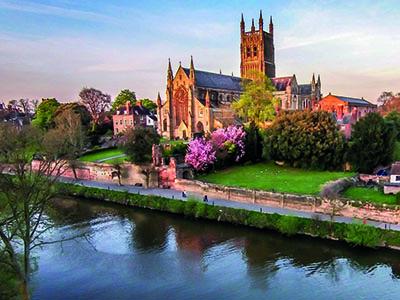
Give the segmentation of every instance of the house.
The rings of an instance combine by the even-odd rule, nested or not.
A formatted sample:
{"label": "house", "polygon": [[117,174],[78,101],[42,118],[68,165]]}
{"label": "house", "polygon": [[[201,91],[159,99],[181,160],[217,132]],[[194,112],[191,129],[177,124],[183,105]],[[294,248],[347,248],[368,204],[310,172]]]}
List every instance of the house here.
{"label": "house", "polygon": [[141,102],[138,102],[135,106],[131,106],[129,100],[125,105],[117,109],[113,115],[113,121],[114,135],[121,134],[129,128],[134,128],[138,126],[147,127],[152,127],[156,129],[157,122],[157,118],[151,111],[146,108],[142,106]]}
{"label": "house", "polygon": [[398,161],[394,163],[393,163],[391,167],[390,176],[390,181],[384,185],[384,193],[387,194],[397,194],[400,190],[400,162]]}
{"label": "house", "polygon": [[319,102],[314,105],[314,110],[322,110],[327,111],[332,113],[341,129],[344,133],[347,138],[349,138],[351,134],[351,129],[352,125],[356,123],[359,119],[369,113],[377,110],[377,105],[373,104],[369,102],[363,98],[356,98],[341,96],[334,95],[330,93],[327,96],[322,98]]}

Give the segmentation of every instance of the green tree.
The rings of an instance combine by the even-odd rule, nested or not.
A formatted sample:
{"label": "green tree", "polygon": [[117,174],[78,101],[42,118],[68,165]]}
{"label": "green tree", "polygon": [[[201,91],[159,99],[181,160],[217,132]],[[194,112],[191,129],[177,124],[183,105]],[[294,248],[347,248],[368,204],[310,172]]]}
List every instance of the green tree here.
{"label": "green tree", "polygon": [[46,130],[50,128],[54,125],[53,120],[54,122],[55,113],[58,108],[61,104],[54,98],[49,98],[47,99],[42,99],[42,102],[39,104],[35,113],[35,116],[32,122],[36,127]]}
{"label": "green tree", "polygon": [[352,133],[349,145],[348,159],[356,171],[364,173],[370,173],[377,167],[381,165],[385,166],[391,162],[394,154],[396,137],[397,133],[393,123],[387,122],[377,113],[371,113],[360,119],[353,127]]}
{"label": "green tree", "polygon": [[154,113],[156,111],[157,107],[156,103],[155,103],[149,99],[145,98],[145,99],[138,100],[141,101],[143,107],[147,108],[150,111]]}
{"label": "green tree", "polygon": [[138,127],[133,129],[128,130],[125,134],[125,142],[123,146],[124,151],[127,155],[129,159],[132,163],[147,163],[151,161],[152,157],[152,144],[158,144],[161,138],[153,128]]}
{"label": "green tree", "polygon": [[72,102],[68,103],[61,103],[60,105],[55,112],[54,119],[57,119],[57,117],[67,111],[71,111],[73,114],[77,114],[80,118],[82,126],[87,127],[90,125],[91,120],[91,116],[87,108],[83,105],[77,102]]}
{"label": "green tree", "polygon": [[345,143],[345,138],[338,128],[335,121],[330,113],[321,111],[316,112],[306,111],[296,111],[292,112],[283,112],[276,118],[271,127],[267,129],[264,143],[265,153],[272,159],[280,161],[284,161],[290,165],[295,167],[319,169],[335,169],[340,167],[344,163]]}
{"label": "green tree", "polygon": [[273,120],[275,116],[275,109],[279,101],[274,97],[273,93],[275,89],[270,79],[265,75],[261,73],[257,73],[256,79],[251,81],[249,80],[243,81],[243,85],[244,91],[239,100],[233,103],[232,106],[238,116],[244,120],[244,122],[252,122],[261,127],[265,125],[265,122]]}
{"label": "green tree", "polygon": [[246,161],[250,161],[254,163],[260,160],[261,160],[263,151],[262,138],[261,134],[259,129],[254,122],[250,122],[249,126],[245,127],[246,134],[245,139],[245,154],[243,160]]}
{"label": "green tree", "polygon": [[135,92],[128,89],[123,89],[125,90],[121,90],[119,94],[117,96],[112,104],[112,111],[114,111],[118,109],[119,107],[123,106],[129,101],[133,107],[136,103],[136,96]]}
{"label": "green tree", "polygon": [[397,132],[396,139],[399,140],[400,140],[400,113],[397,111],[394,110],[390,112],[390,113],[385,116],[385,120],[392,123],[394,127],[395,127]]}

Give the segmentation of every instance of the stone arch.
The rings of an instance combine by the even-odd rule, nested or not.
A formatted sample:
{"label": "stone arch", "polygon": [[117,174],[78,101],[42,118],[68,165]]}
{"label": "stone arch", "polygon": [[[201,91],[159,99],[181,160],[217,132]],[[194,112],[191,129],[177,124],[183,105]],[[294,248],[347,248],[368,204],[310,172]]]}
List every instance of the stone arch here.
{"label": "stone arch", "polygon": [[200,121],[198,121],[196,127],[196,131],[199,132],[204,132],[204,126],[202,122]]}

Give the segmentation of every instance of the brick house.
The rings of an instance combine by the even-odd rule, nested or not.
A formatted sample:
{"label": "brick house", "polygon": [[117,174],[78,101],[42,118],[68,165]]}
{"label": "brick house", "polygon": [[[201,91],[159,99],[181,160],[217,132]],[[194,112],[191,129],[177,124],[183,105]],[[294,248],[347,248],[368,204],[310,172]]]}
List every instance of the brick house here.
{"label": "brick house", "polygon": [[147,127],[152,127],[156,129],[157,123],[157,118],[151,111],[146,108],[142,106],[141,102],[137,102],[136,106],[132,106],[128,100],[125,105],[117,109],[113,115],[113,120],[114,136],[122,133],[129,128],[134,128],[138,126]]}
{"label": "brick house", "polygon": [[369,113],[377,110],[377,106],[369,102],[363,98],[356,98],[333,95],[329,93],[330,94],[323,98],[314,106],[314,110],[322,110],[332,112],[337,122],[341,129],[344,133],[347,138],[349,138],[351,134],[351,129],[352,125],[356,123],[359,119]]}

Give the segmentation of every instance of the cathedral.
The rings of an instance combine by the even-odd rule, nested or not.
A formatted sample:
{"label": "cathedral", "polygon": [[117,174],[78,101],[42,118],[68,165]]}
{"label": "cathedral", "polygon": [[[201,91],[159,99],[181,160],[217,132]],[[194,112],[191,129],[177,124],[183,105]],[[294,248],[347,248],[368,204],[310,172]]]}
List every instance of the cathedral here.
{"label": "cathedral", "polygon": [[159,94],[157,99],[158,129],[161,135],[168,138],[181,138],[185,139],[233,124],[240,124],[240,120],[235,115],[231,107],[231,103],[239,98],[242,92],[242,80],[253,80],[257,72],[261,72],[270,78],[276,89],[274,96],[280,100],[278,110],[297,110],[310,109],[321,100],[321,81],[319,75],[316,81],[314,74],[309,84],[298,84],[295,75],[276,78],[274,38],[274,27],[271,16],[268,31],[264,31],[264,23],[262,14],[260,10],[258,29],[255,28],[253,19],[250,31],[246,31],[243,15],[240,24],[241,35],[240,53],[241,57],[240,70],[241,77],[197,70],[191,56],[190,67],[186,68],[180,64],[174,75],[170,60],[168,64],[166,96],[164,103]]}

